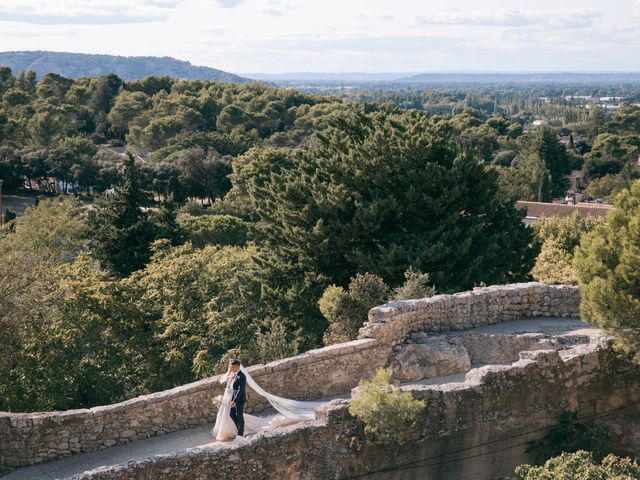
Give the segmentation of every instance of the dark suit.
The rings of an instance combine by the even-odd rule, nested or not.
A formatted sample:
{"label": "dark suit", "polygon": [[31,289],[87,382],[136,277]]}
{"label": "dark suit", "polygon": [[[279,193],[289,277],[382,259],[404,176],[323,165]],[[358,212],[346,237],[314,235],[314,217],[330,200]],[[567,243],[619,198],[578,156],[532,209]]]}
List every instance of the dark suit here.
{"label": "dark suit", "polygon": [[237,427],[239,436],[244,434],[244,423],[243,410],[246,400],[246,395],[245,391],[246,387],[246,376],[241,371],[237,371],[236,377],[232,386],[233,390],[232,402],[235,402],[235,406],[231,410],[230,415]]}

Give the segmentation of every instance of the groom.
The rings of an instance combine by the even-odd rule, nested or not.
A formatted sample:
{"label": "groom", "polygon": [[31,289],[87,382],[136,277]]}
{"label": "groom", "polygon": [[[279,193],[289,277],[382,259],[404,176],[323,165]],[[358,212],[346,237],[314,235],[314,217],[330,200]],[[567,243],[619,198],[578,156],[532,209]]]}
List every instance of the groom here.
{"label": "groom", "polygon": [[230,404],[231,410],[230,415],[236,426],[238,431],[238,436],[243,436],[244,432],[244,423],[243,410],[246,400],[245,388],[246,386],[246,377],[242,371],[240,371],[241,363],[239,360],[234,360],[230,362],[230,372],[235,375],[234,382],[232,386],[233,390],[232,400]]}

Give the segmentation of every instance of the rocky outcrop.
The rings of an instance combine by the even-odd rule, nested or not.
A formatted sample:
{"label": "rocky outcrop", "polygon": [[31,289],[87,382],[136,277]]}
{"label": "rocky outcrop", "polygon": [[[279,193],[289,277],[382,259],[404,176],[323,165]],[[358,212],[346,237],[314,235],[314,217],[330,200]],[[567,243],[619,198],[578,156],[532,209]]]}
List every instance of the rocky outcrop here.
{"label": "rocky outcrop", "polygon": [[390,363],[395,379],[401,382],[405,382],[452,375],[461,373],[465,373],[471,369],[471,362],[468,352],[464,345],[454,342],[448,336],[426,337],[422,342],[404,344],[398,348]]}

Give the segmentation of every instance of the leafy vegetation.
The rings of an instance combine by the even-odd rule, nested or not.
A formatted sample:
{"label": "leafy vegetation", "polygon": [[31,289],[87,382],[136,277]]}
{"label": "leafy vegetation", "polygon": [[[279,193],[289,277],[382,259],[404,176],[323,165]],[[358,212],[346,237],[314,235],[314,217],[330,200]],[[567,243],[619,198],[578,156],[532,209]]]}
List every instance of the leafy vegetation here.
{"label": "leafy vegetation", "polygon": [[557,479],[570,480],[602,480],[606,479],[627,480],[640,480],[640,465],[628,458],[621,458],[614,455],[609,455],[600,462],[595,460],[590,452],[580,451],[575,453],[566,453],[547,461],[544,465],[539,467],[526,465],[521,466],[516,469],[517,476],[512,480],[553,480]]}
{"label": "leafy vegetation", "polygon": [[535,279],[544,283],[553,284],[578,284],[573,268],[574,253],[584,235],[591,231],[598,225],[602,223],[600,219],[589,217],[584,218],[575,213],[571,216],[564,218],[553,217],[548,219],[542,219],[534,225],[537,239],[542,245],[541,251],[536,260],[532,273]]}
{"label": "leafy vegetation", "polygon": [[622,191],[616,199],[616,208],[609,215],[605,224],[599,225],[585,237],[576,252],[574,264],[581,292],[581,315],[585,319],[616,335],[616,343],[621,349],[634,355],[636,360],[640,361],[640,294],[637,287],[640,282],[640,265],[638,252],[640,248],[640,182],[635,182],[630,189]]}
{"label": "leafy vegetation", "polygon": [[[614,115],[598,108],[587,109],[570,101],[539,101],[535,92],[493,96],[481,90],[422,92],[414,110],[403,110],[417,93],[409,91],[381,97],[397,105],[319,96],[257,84],[224,84],[203,80],[186,81],[160,76],[128,81],[113,74],[72,79],[53,73],[42,75],[0,67],[0,172],[4,190],[38,197],[39,205],[10,221],[0,234],[0,321],[3,332],[0,366],[0,409],[20,411],[94,406],[177,385],[217,372],[232,355],[247,363],[267,361],[327,343],[354,338],[370,307],[382,302],[468,289],[476,285],[527,280],[534,265],[538,243],[513,204],[514,198],[543,199],[562,194],[569,169],[582,169],[589,189],[612,195],[635,179],[640,109],[628,105]],[[572,225],[539,235],[545,245],[534,274],[566,272],[548,281],[566,281],[576,239],[591,226]],[[542,114],[555,119],[545,129],[531,126],[532,119]],[[424,108],[449,102],[448,108]]]}
{"label": "leafy vegetation", "polygon": [[349,403],[349,413],[364,423],[365,433],[369,434],[374,440],[383,443],[406,443],[413,437],[415,428],[419,417],[427,406],[423,400],[414,399],[410,392],[403,391],[395,384],[391,382],[392,373],[390,369],[379,369],[371,380],[362,380],[359,384],[359,394]]}

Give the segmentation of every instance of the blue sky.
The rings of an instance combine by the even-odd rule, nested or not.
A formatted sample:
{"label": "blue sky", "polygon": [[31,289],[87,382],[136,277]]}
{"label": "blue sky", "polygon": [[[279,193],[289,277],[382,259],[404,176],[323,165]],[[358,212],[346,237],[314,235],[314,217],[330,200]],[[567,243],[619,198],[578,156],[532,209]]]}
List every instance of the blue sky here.
{"label": "blue sky", "polygon": [[640,0],[531,0],[120,0],[0,0],[0,50],[48,50],[127,55],[166,55],[234,72],[418,72],[443,71],[640,71]]}

